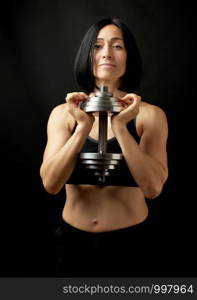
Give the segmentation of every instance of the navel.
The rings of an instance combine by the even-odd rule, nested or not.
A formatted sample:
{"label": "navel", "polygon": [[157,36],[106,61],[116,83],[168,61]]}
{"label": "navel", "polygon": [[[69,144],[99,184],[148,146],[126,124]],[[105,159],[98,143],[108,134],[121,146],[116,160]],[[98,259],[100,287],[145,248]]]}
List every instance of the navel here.
{"label": "navel", "polygon": [[99,220],[97,219],[93,219],[91,223],[93,225],[97,225],[99,222]]}

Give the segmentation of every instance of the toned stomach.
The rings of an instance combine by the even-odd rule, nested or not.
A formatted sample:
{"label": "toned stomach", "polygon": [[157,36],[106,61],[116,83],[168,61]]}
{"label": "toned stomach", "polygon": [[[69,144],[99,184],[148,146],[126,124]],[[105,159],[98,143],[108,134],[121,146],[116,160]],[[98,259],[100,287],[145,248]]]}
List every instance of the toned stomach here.
{"label": "toned stomach", "polygon": [[140,223],[145,220],[148,214],[148,208],[143,194],[140,188],[135,187],[113,186],[107,186],[103,187],[91,185],[78,185],[66,184],[66,194],[67,196],[64,208],[62,214],[63,220],[78,229],[90,232],[103,232],[115,230],[128,227]]}

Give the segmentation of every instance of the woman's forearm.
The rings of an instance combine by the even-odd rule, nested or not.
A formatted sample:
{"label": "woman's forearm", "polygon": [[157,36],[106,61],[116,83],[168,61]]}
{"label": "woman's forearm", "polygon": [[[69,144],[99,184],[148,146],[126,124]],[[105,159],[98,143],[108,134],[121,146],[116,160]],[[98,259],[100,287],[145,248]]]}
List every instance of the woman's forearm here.
{"label": "woman's forearm", "polygon": [[124,157],[130,171],[136,182],[144,193],[145,197],[150,199],[154,198],[159,195],[162,189],[163,185],[166,180],[166,172],[160,163],[147,154],[143,151],[129,132],[126,126],[116,126],[113,130],[121,148]]}
{"label": "woman's forearm", "polygon": [[90,130],[85,128],[81,126],[77,126],[75,131],[66,143],[56,154],[49,158],[43,163],[41,167],[40,172],[44,187],[49,193],[54,194],[58,193],[64,185],[69,178],[73,170],[77,160],[77,158],[81,150],[88,135]]}

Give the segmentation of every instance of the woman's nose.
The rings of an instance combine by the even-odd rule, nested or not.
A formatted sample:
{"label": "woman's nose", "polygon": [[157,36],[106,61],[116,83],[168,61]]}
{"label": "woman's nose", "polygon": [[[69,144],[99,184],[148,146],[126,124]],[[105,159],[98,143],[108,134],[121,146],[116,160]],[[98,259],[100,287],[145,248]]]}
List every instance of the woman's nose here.
{"label": "woman's nose", "polygon": [[111,58],[113,57],[109,54],[105,54],[104,56],[103,54],[103,58]]}
{"label": "woman's nose", "polygon": [[103,58],[112,58],[112,55],[110,50],[108,46],[106,47],[104,47],[103,52],[103,56],[102,54]]}

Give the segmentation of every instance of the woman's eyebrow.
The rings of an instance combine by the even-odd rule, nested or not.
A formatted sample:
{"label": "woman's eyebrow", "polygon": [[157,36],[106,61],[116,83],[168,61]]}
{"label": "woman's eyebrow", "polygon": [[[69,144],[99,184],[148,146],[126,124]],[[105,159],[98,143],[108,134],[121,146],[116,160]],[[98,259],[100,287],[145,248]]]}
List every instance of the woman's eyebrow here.
{"label": "woman's eyebrow", "polygon": [[[122,40],[123,42],[123,39],[119,37],[113,37],[109,40]],[[102,38],[97,38],[97,40],[105,40]]]}

